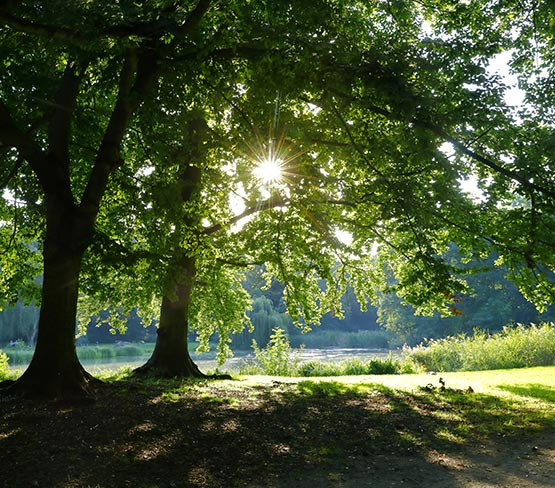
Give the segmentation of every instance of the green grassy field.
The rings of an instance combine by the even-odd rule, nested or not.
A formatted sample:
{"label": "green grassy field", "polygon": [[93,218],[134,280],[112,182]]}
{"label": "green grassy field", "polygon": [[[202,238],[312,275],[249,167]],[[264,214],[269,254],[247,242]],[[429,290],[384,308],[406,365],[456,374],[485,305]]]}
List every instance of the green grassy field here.
{"label": "green grassy field", "polygon": [[96,390],[96,402],[74,405],[58,402],[37,402],[8,395],[2,398],[0,449],[3,453],[5,480],[19,480],[14,486],[55,486],[73,488],[127,486],[147,487],[188,486],[202,488],[246,487],[357,488],[372,480],[372,486],[531,488],[551,487],[555,474],[553,436],[555,432],[555,366],[522,369],[434,374],[352,376],[307,378],[267,376],[240,376],[225,381],[165,379],[131,375],[128,369],[101,375],[106,384]]}

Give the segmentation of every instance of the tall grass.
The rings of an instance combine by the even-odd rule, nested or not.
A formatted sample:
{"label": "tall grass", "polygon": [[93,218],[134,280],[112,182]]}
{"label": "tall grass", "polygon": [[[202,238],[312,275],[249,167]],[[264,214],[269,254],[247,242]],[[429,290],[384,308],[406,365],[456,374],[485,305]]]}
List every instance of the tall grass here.
{"label": "tall grass", "polygon": [[245,361],[239,365],[239,373],[245,375],[299,376],[303,377],[382,374],[410,373],[415,372],[414,364],[409,360],[392,359],[391,353],[386,360],[377,359],[363,360],[355,358],[339,362],[332,363],[313,360],[301,363],[299,355],[292,352],[288,338],[282,329],[275,328],[268,344],[263,350],[259,348],[254,340],[253,347],[255,355],[254,361]]}
{"label": "tall grass", "polygon": [[7,376],[9,371],[8,364],[8,356],[0,350],[0,381],[4,380]]}
{"label": "tall grass", "polygon": [[329,347],[356,348],[365,348],[388,349],[390,345],[390,334],[386,331],[371,331],[346,332],[327,330],[321,331],[314,331],[307,334],[299,335],[291,335],[290,339],[292,347],[297,348],[303,345],[307,348],[315,348],[317,349]]}
{"label": "tall grass", "polygon": [[544,323],[539,325],[526,325],[506,326],[501,333],[490,335],[483,331],[476,330],[473,336],[468,337],[463,335],[428,341],[424,346],[419,346],[405,350],[405,354],[418,364],[430,371],[472,371],[494,369],[503,369],[555,365],[555,323]]}
{"label": "tall grass", "polygon": [[[80,360],[108,360],[118,358],[144,356],[151,354],[154,347],[152,343],[138,343],[134,344],[127,344],[119,345],[113,344],[77,346],[77,354]],[[7,349],[5,352],[8,356],[10,365],[17,365],[26,364],[30,362],[32,358],[34,350],[28,346],[18,346],[20,347]]]}

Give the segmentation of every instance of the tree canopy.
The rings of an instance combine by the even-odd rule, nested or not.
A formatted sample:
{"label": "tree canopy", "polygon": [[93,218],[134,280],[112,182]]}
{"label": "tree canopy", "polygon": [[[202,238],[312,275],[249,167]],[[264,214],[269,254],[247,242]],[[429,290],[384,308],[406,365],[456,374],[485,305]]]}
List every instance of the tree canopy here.
{"label": "tree canopy", "polygon": [[[242,287],[240,270],[253,264],[265,264],[268,276],[282,281],[288,312],[299,326],[308,326],[329,310],[341,313],[341,297],[349,283],[363,305],[379,291],[393,290],[423,313],[438,309],[446,313],[467,285],[444,255],[454,241],[464,257],[488,257],[493,249],[528,299],[542,309],[553,302],[554,197],[553,158],[553,2],[499,2],[491,0],[370,2],[323,0],[306,3],[286,1],[172,2],[154,0],[137,2],[0,2],[0,136],[4,198],[0,200],[2,293],[11,303],[21,294],[37,299],[35,276],[42,271],[41,309],[36,357],[17,385],[50,393],[81,390],[92,379],[81,368],[75,355],[74,329],[79,291],[95,303],[153,315],[156,304],[197,328],[204,340],[217,329],[225,353],[227,332],[242,328],[249,299]],[[514,107],[507,101],[508,87],[503,77],[492,72],[492,64],[499,55],[510,56],[509,66],[524,93],[524,103]],[[262,184],[255,171],[261,159],[279,160],[283,177]],[[463,191],[461,181],[475,180],[480,191],[474,196]]]}

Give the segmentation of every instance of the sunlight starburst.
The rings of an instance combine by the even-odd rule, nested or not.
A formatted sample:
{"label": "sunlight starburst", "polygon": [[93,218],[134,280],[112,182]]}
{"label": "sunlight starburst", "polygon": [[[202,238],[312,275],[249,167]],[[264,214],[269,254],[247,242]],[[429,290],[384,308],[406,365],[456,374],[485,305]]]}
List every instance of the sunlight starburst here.
{"label": "sunlight starburst", "polygon": [[270,186],[281,181],[283,177],[283,160],[269,156],[269,157],[260,161],[253,171],[254,176],[265,186]]}

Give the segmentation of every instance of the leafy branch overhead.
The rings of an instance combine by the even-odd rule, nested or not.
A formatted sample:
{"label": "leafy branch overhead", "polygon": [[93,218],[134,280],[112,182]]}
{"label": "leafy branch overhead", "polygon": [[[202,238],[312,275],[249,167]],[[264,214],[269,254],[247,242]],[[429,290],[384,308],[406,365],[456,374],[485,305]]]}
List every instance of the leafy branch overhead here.
{"label": "leafy branch overhead", "polygon": [[[189,325],[197,329],[204,344],[217,331],[225,353],[228,335],[248,324],[249,299],[241,284],[245,264],[265,264],[266,279],[282,281],[289,314],[305,329],[331,310],[341,315],[341,296],[350,284],[362,304],[390,289],[423,312],[454,310],[458,295],[467,289],[463,275],[444,256],[454,242],[465,259],[485,258],[495,251],[527,297],[541,309],[553,301],[554,184],[552,171],[553,91],[545,75],[553,68],[551,12],[543,3],[537,7],[545,20],[532,22],[526,2],[497,2],[490,0],[416,2],[292,1],[212,1],[54,2],[0,1],[0,182],[4,193],[0,204],[1,294],[12,301],[20,293],[31,295],[36,274],[43,272],[38,358],[20,383],[48,389],[82,388],[92,379],[82,372],[73,349],[78,297],[83,311],[112,306],[123,311],[136,307],[146,318],[160,317],[159,342],[153,358],[162,357],[175,344],[184,345]],[[500,54],[510,60],[507,67],[519,80],[525,103],[515,107],[507,102],[508,85],[491,68]],[[172,365],[197,373],[190,363]],[[463,190],[473,180],[473,194]]]}

